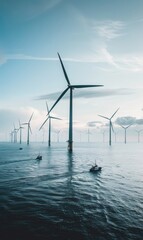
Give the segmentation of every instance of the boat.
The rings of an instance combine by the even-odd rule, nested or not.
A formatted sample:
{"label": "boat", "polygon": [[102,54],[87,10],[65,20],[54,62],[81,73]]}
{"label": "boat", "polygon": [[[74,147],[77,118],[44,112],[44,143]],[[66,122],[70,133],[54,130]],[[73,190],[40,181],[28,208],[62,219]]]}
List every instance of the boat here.
{"label": "boat", "polygon": [[19,150],[22,150],[24,148],[20,147]]}
{"label": "boat", "polygon": [[100,167],[96,165],[94,166],[92,166],[89,171],[92,172],[97,172],[101,171],[102,167]]}
{"label": "boat", "polygon": [[36,158],[36,160],[42,160],[42,155],[39,154]]}

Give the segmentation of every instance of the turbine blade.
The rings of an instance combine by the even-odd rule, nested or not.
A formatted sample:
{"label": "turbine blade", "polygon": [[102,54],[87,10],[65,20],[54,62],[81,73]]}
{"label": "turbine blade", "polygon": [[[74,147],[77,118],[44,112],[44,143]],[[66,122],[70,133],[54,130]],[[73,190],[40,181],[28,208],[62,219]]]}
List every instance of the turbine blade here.
{"label": "turbine blade", "polygon": [[63,120],[60,118],[50,116],[50,118],[59,120]]}
{"label": "turbine blade", "polygon": [[22,123],[22,125],[27,125],[29,123]]}
{"label": "turbine blade", "polygon": [[49,110],[47,101],[46,101],[47,113],[49,113]]}
{"label": "turbine blade", "polygon": [[106,119],[110,120],[110,119],[104,116],[100,115],[97,116],[99,116]]}
{"label": "turbine blade", "polygon": [[47,121],[49,118],[49,116],[43,123],[39,129],[40,131],[41,129]]}
{"label": "turbine blade", "polygon": [[115,114],[116,114],[119,109],[120,108],[118,108],[111,117],[110,119],[112,119]]}
{"label": "turbine blade", "polygon": [[33,116],[34,112],[33,112],[29,120],[29,124]]}
{"label": "turbine blade", "polygon": [[122,125],[120,123],[119,126],[120,126],[124,129],[126,128]]}
{"label": "turbine blade", "polygon": [[71,85],[71,87],[76,88],[85,88],[96,87],[100,87],[104,85]]}
{"label": "turbine blade", "polygon": [[112,122],[111,123],[111,128],[114,133],[114,130]]}
{"label": "turbine blade", "polygon": [[32,135],[32,133],[31,126],[29,124],[29,128]]}
{"label": "turbine blade", "polygon": [[69,86],[70,84],[70,82],[68,77],[64,66],[60,56],[59,53],[57,53],[62,67],[64,74],[65,77],[68,84]]}
{"label": "turbine blade", "polygon": [[69,88],[68,86],[62,93],[56,101],[52,107],[49,111],[49,114],[55,106],[59,101],[65,94],[68,90]]}
{"label": "turbine blade", "polygon": [[127,129],[128,128],[132,125],[133,125],[133,123],[129,125],[125,128]]}

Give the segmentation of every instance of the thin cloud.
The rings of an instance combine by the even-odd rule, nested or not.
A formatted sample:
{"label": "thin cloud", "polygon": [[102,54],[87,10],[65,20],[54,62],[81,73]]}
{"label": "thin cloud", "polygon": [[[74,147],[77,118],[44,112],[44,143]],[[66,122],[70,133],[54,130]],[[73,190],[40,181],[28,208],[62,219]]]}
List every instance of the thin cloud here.
{"label": "thin cloud", "polygon": [[95,127],[99,126],[100,123],[101,125],[101,121],[90,121],[92,122],[88,122],[87,125],[89,127]]}
{"label": "thin cloud", "polygon": [[[74,98],[87,98],[102,97],[113,96],[120,95],[124,95],[133,94],[135,90],[123,88],[118,88],[120,89],[115,89],[99,90],[94,91],[92,90],[80,90],[80,88],[77,92],[75,89],[74,94]],[[39,96],[34,99],[37,100],[43,100],[47,99],[52,101],[57,99],[60,96],[61,92],[56,92],[54,93],[48,94]],[[68,99],[69,97],[69,93],[67,92],[62,99]]]}
{"label": "thin cloud", "polygon": [[[100,48],[93,54],[89,56],[88,55],[76,57],[74,58],[68,57],[64,57],[61,59],[65,62],[87,63],[96,64],[96,67],[98,67],[103,71],[107,71],[120,70],[124,71],[137,72],[143,71],[143,56],[141,55],[135,55],[130,54],[122,55],[113,55],[109,52],[107,48],[103,47],[101,48]],[[8,61],[18,60],[20,61],[24,60],[31,61],[59,61],[58,57],[45,57],[33,56],[21,54],[0,54],[0,64],[4,64]],[[105,67],[97,66],[98,62],[99,64],[103,63]]]}
{"label": "thin cloud", "polygon": [[119,37],[123,35],[122,30],[124,29],[125,25],[122,21],[118,21],[109,20],[105,21],[98,21],[92,22],[92,27],[94,32],[95,31],[99,36],[108,40],[113,39]]}
{"label": "thin cloud", "polygon": [[143,119],[136,119],[136,124],[139,125],[143,125]]}

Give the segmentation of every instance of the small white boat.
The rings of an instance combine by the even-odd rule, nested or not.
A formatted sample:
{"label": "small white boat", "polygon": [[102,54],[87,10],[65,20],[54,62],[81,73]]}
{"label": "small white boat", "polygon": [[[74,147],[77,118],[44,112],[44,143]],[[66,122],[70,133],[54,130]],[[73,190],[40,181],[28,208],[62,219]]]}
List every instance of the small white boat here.
{"label": "small white boat", "polygon": [[102,167],[100,167],[96,165],[94,166],[92,166],[89,171],[92,172],[97,172],[101,171]]}

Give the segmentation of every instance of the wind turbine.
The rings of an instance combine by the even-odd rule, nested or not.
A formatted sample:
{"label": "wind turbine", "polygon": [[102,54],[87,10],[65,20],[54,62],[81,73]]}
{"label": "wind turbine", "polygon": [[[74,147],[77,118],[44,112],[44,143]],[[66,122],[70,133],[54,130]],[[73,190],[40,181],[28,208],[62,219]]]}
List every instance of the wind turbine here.
{"label": "wind turbine", "polygon": [[20,145],[22,142],[22,130],[24,127],[23,128],[20,122],[20,121],[19,119],[19,124],[20,136]]}
{"label": "wind turbine", "polygon": [[102,131],[103,138],[103,142],[105,142],[105,131],[106,130]]}
{"label": "wind turbine", "polygon": [[126,127],[120,124],[119,125],[124,129],[125,133],[125,137],[124,142],[126,145],[126,130],[132,125],[134,124],[131,124],[127,126]]}
{"label": "wind turbine", "polygon": [[17,143],[17,131],[18,133],[19,129],[15,128],[15,124],[14,127],[14,131],[13,129],[14,139],[14,143]]}
{"label": "wind turbine", "polygon": [[30,131],[32,135],[32,133],[30,123],[33,116],[34,112],[33,112],[28,122],[26,123],[21,124],[23,125],[27,125],[27,145],[29,145],[29,139]]}
{"label": "wind turbine", "polygon": [[50,113],[47,102],[46,101],[47,113],[48,116],[39,129],[40,131],[41,129],[47,121],[49,118],[49,133],[48,146],[51,146],[51,119],[53,119],[62,120],[60,118],[54,117],[50,115]]}
{"label": "wind turbine", "polygon": [[62,130],[58,130],[57,132],[56,130],[57,138],[57,142],[59,142],[59,135],[61,131]]}
{"label": "wind turbine", "polygon": [[90,142],[90,137],[91,133],[89,129],[87,131],[88,138],[88,142]]}
{"label": "wind turbine", "polygon": [[10,134],[10,138],[11,144],[14,140],[14,131],[11,131]]}
{"label": "wind turbine", "polygon": [[134,130],[137,132],[138,136],[138,144],[140,141],[140,134],[142,130],[143,132],[143,129],[139,130]]}
{"label": "wind turbine", "polygon": [[115,138],[115,142],[117,142],[117,136],[118,132],[116,131],[117,132],[114,131]]}
{"label": "wind turbine", "polygon": [[114,131],[113,128],[112,119],[119,109],[119,107],[113,114],[110,118],[100,115],[97,115],[101,117],[109,120],[109,145],[111,145],[111,128],[113,132]]}
{"label": "wind turbine", "polygon": [[69,132],[68,149],[71,153],[73,149],[73,90],[76,88],[82,88],[95,87],[99,87],[104,85],[71,85],[71,83],[70,82],[64,66],[61,58],[58,52],[58,55],[62,68],[64,75],[68,85],[67,87],[62,93],[56,101],[52,107],[49,112],[51,111],[60,100],[65,94],[69,89],[70,91],[70,98],[69,109],[70,107],[69,112]]}

